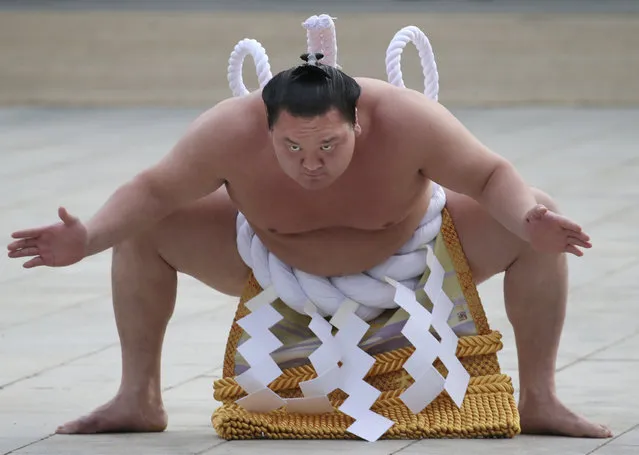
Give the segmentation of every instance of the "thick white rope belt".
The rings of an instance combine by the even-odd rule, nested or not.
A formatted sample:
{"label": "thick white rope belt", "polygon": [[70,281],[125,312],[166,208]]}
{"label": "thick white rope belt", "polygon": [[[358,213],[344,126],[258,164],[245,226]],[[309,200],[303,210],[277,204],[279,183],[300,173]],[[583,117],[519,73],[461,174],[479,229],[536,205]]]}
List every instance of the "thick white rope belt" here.
{"label": "thick white rope belt", "polygon": [[447,200],[442,186],[434,184],[433,192],[428,209],[420,224],[409,241],[394,255],[381,264],[363,273],[345,276],[325,277],[310,274],[289,266],[267,249],[251,227],[243,214],[239,213],[237,219],[237,247],[244,262],[251,268],[256,279],[263,289],[273,286],[276,293],[285,304],[301,314],[306,314],[306,306],[309,301],[315,305],[322,316],[333,316],[345,300],[350,299],[358,304],[355,314],[366,321],[375,318],[386,309],[399,307],[393,299],[395,288],[386,281],[386,277],[398,282],[409,288],[414,290],[426,268],[426,246],[434,240],[440,229],[442,220],[441,213]]}
{"label": "thick white rope belt", "polygon": [[[381,393],[363,379],[376,360],[360,348],[359,343],[370,327],[365,321],[373,318],[387,308],[401,307],[409,316],[402,330],[404,336],[416,349],[403,367],[416,382],[398,397],[414,413],[419,413],[445,390],[458,407],[462,406],[470,376],[456,356],[457,337],[447,322],[454,305],[443,290],[444,270],[434,253],[432,243],[441,227],[441,213],[445,203],[445,192],[436,184],[429,208],[413,237],[393,256],[382,264],[362,274],[330,278],[313,276],[287,266],[265,248],[241,213],[237,219],[237,245],[243,259],[252,269],[257,280],[264,290],[245,304],[251,313],[237,321],[249,338],[237,348],[250,367],[234,379],[248,394],[235,402],[250,412],[269,412],[284,406],[289,413],[313,414],[334,412],[327,395],[338,388],[348,394],[348,399],[339,407],[340,411],[352,417],[354,421],[347,431],[369,441],[376,441],[393,425],[393,421],[375,413],[370,409]],[[271,354],[283,344],[269,329],[283,318],[270,303],[279,298],[296,311],[310,316],[309,328],[322,343],[308,358],[317,373],[316,378],[299,384],[304,397],[283,399],[268,387],[271,382],[283,374]],[[404,88],[401,66],[401,54],[408,43],[413,42],[419,51],[424,75],[424,94],[437,101],[439,87],[437,69],[430,42],[419,28],[411,26],[402,29],[395,35],[387,50],[386,61],[389,83]],[[238,43],[230,57],[228,70],[229,84],[234,95],[239,97],[249,93],[242,80],[242,65],[246,55],[251,55],[256,63],[259,86],[263,87],[271,78],[270,65],[264,48],[256,40],[244,39]],[[307,31],[308,53],[324,53],[326,63],[338,67],[336,37],[333,17],[323,14],[309,17],[302,25]],[[415,299],[415,288],[419,278],[427,268],[429,274],[423,289],[433,306],[431,313]],[[438,357],[449,372],[445,378],[434,368],[433,363]],[[430,332],[432,327],[437,333],[439,340]]]}

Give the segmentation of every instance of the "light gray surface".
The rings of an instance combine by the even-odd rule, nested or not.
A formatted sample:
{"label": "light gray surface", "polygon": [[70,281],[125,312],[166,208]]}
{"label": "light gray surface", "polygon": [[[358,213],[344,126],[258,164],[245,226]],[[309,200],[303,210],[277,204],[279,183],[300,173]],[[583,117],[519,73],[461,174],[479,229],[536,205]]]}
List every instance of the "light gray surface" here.
{"label": "light gray surface", "polygon": [[[338,450],[370,454],[438,454],[461,453],[491,454],[629,454],[639,452],[639,308],[636,303],[639,296],[639,161],[637,154],[639,110],[594,110],[540,109],[478,110],[456,111],[470,129],[495,150],[513,160],[528,181],[556,197],[565,213],[584,225],[593,238],[594,248],[582,259],[571,258],[571,301],[559,359],[557,382],[561,397],[572,407],[595,420],[612,425],[615,440],[579,440],[564,438],[517,436],[514,440],[433,441],[331,442],[261,441],[228,443],[218,439],[208,421],[216,405],[212,397],[212,381],[220,375],[225,341],[235,308],[235,301],[185,277],[181,279],[176,313],[168,329],[163,367],[165,395],[170,421],[167,433],[152,435],[50,436],[57,425],[88,411],[111,397],[118,385],[120,365],[116,331],[110,306],[109,253],[99,255],[70,268],[23,271],[18,261],[0,260],[0,454],[119,454],[133,451],[140,454],[234,453],[332,453]],[[5,244],[11,231],[55,221],[57,207],[62,204],[81,218],[88,218],[119,184],[164,155],[198,112],[191,110],[82,110],[0,109],[0,231]],[[505,347],[500,354],[501,367],[517,381],[514,341],[503,307],[500,276],[479,287],[492,327],[503,332]]]}

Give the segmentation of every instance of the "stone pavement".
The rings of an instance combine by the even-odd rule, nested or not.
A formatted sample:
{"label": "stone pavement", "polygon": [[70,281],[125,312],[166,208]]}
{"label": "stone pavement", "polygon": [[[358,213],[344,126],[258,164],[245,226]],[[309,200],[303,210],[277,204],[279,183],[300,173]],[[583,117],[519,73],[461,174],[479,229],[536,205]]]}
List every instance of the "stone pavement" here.
{"label": "stone pavement", "polygon": [[[612,441],[519,436],[511,440],[343,442],[273,441],[226,442],[217,438],[208,420],[216,405],[212,397],[212,383],[221,373],[224,345],[236,302],[184,276],[180,282],[177,308],[166,338],[163,368],[164,399],[170,415],[169,429],[161,435],[52,436],[55,426],[86,412],[110,398],[117,389],[120,371],[119,347],[110,305],[109,254],[103,253],[70,268],[23,270],[18,262],[0,258],[0,454],[158,454],[291,453],[302,450],[319,454],[345,450],[370,454],[466,453],[481,454],[630,454],[639,453],[639,279],[639,160],[637,154],[639,110],[522,108],[516,109],[470,109],[454,111],[490,147],[512,160],[530,183],[543,188],[556,198],[566,214],[583,224],[595,244],[583,259],[571,258],[571,302],[558,364],[557,382],[560,395],[571,407],[593,419],[611,425],[616,436]],[[17,108],[0,110],[0,233],[6,244],[13,230],[54,222],[59,204],[86,220],[118,185],[164,155],[198,112],[190,109],[69,109]],[[492,326],[504,334],[505,349],[499,354],[503,370],[516,378],[517,363],[512,333],[503,308],[500,276],[479,287]]]}

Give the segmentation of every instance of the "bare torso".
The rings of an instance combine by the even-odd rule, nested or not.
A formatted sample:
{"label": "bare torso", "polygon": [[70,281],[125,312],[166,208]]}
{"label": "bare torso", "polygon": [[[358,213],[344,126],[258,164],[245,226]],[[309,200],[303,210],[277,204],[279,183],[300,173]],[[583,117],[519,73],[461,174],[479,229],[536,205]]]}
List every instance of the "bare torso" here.
{"label": "bare torso", "polygon": [[420,170],[418,157],[425,147],[400,132],[393,123],[392,112],[374,109],[382,91],[394,89],[378,82],[364,79],[359,81],[364,89],[358,108],[363,133],[357,141],[354,156],[346,172],[328,188],[310,191],[303,188],[282,172],[273,152],[259,95],[239,101],[240,118],[256,117],[256,128],[250,139],[254,147],[229,151],[225,177],[228,193],[237,207],[246,217],[266,247],[287,264],[313,274],[331,276],[357,273],[378,264],[394,253],[411,237],[427,209],[431,191],[429,181]]}

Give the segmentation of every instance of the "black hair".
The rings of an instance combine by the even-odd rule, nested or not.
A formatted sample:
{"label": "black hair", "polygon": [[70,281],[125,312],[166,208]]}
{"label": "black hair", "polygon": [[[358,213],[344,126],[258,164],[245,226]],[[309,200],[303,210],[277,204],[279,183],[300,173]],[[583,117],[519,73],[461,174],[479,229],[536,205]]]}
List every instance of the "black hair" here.
{"label": "black hair", "polygon": [[283,71],[275,75],[265,86],[262,91],[262,98],[266,107],[269,130],[274,124],[283,110],[294,116],[303,117],[313,117],[322,115],[334,108],[350,123],[355,124],[356,120],[356,105],[360,95],[361,89],[358,83],[339,69],[319,62],[325,56],[321,53],[311,54],[306,53],[300,57],[307,63]]}

